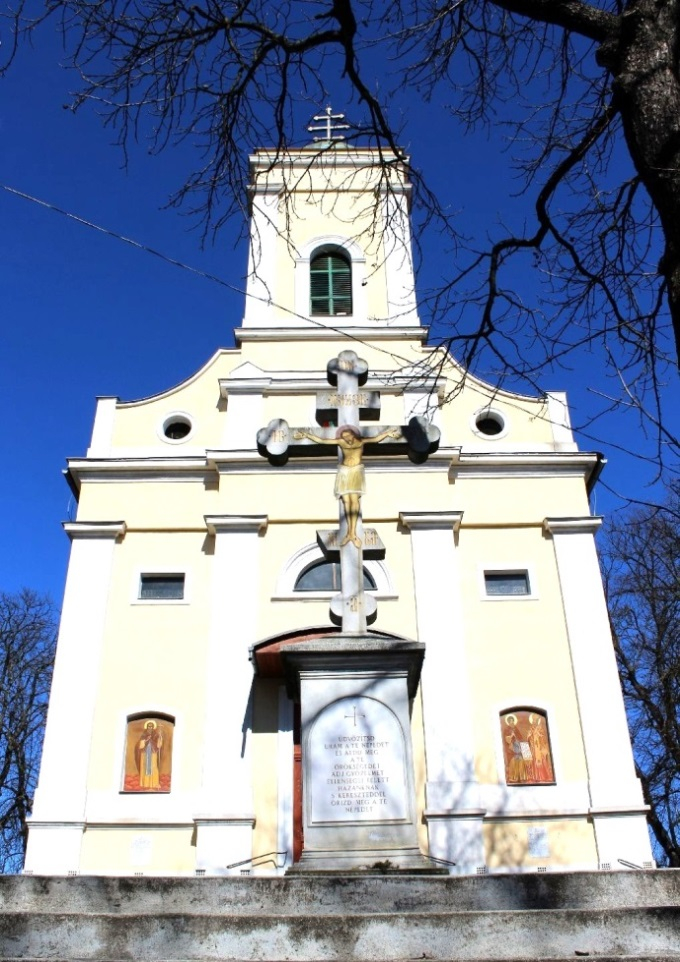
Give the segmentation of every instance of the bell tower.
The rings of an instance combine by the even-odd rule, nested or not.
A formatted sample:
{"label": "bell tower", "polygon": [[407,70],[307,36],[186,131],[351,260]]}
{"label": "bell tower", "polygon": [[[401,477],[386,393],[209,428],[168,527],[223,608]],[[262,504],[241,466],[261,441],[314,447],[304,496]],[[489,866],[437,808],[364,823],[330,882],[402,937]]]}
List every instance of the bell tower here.
{"label": "bell tower", "polygon": [[313,119],[323,121],[322,126],[310,125],[309,131],[323,129],[323,135],[301,149],[283,153],[261,149],[251,156],[251,219],[248,281],[244,328],[342,328],[418,327],[409,217],[410,197],[409,158],[383,150],[349,146],[338,131],[347,128],[343,114],[332,114],[330,107]]}

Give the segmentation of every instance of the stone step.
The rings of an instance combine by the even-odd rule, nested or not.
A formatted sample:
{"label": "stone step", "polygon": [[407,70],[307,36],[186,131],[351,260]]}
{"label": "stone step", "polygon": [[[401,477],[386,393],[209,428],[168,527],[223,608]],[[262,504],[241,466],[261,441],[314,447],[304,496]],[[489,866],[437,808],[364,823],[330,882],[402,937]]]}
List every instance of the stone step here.
{"label": "stone step", "polygon": [[575,959],[581,957],[610,955],[628,959],[653,955],[680,958],[680,906],[609,909],[555,909],[503,911],[458,911],[447,913],[392,913],[329,915],[318,912],[307,915],[177,914],[140,907],[138,914],[65,914],[5,911],[0,918],[0,958],[66,959],[105,962],[122,959],[140,962],[223,962],[236,959],[246,962],[321,962],[418,959],[447,960]]}
{"label": "stone step", "polygon": [[452,877],[429,877],[401,875],[371,876],[181,878],[131,877],[87,877],[0,876],[0,916],[5,912],[138,914],[141,899],[148,913],[239,915],[370,914],[392,912],[406,914],[422,912],[446,914],[457,911],[487,911],[614,908],[680,905],[680,869],[637,872],[598,872]]}
{"label": "stone step", "polygon": [[21,959],[25,962],[324,962],[404,962],[411,960],[445,962],[514,962],[518,960],[572,960],[597,956],[597,960],[680,959],[680,872],[673,870],[645,872],[544,874],[466,877],[369,876],[185,878],[123,877],[0,877],[0,960]]}

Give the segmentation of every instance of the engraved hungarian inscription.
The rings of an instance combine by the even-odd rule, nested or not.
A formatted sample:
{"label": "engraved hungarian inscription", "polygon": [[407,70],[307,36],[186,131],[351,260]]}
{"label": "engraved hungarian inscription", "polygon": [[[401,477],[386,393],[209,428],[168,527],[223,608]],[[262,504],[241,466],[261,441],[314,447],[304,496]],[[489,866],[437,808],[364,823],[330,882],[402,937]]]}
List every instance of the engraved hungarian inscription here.
{"label": "engraved hungarian inscription", "polygon": [[311,814],[313,822],[401,820],[408,817],[405,764],[405,748],[403,734],[395,716],[384,704],[374,699],[361,696],[353,699],[343,698],[329,706],[321,715],[312,729],[309,748],[315,761],[311,792]]}

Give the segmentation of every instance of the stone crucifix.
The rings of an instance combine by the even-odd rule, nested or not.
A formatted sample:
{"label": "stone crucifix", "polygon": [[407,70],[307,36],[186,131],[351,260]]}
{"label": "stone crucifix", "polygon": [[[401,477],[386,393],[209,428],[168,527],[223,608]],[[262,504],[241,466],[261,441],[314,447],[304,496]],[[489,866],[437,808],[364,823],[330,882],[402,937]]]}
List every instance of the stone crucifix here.
{"label": "stone crucifix", "polygon": [[320,421],[337,419],[337,427],[291,428],[284,419],[274,419],[257,433],[258,450],[275,465],[284,465],[290,456],[306,456],[320,454],[326,446],[337,446],[338,462],[334,492],[339,504],[339,531],[317,531],[319,544],[328,560],[341,560],[341,593],[331,600],[331,619],[341,625],[343,634],[364,635],[369,623],[375,619],[377,606],[374,598],[363,592],[363,557],[384,557],[384,549],[375,529],[363,529],[361,498],[365,491],[365,469],[363,459],[367,448],[379,447],[381,453],[392,455],[407,453],[413,461],[421,463],[438,446],[440,431],[424,418],[414,417],[405,426],[363,427],[360,421],[378,417],[380,403],[379,392],[362,389],[368,374],[368,366],[354,351],[346,350],[327,363],[327,378],[334,390],[317,394],[317,416]]}

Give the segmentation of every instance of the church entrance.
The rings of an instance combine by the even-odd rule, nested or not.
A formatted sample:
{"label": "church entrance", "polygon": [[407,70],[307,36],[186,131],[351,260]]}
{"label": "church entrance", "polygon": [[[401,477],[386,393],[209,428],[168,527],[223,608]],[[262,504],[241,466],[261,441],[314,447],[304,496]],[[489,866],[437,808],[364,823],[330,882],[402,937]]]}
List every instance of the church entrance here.
{"label": "church entrance", "polygon": [[[303,787],[303,772],[301,710],[300,702],[294,702],[292,706],[292,789],[290,784],[284,791],[291,793],[288,811],[292,813],[292,837],[288,835],[293,864],[299,862],[304,850]],[[265,640],[254,646],[252,656],[256,677],[264,679],[275,679],[282,683],[285,679],[281,655],[281,651],[291,644],[303,643],[307,641],[316,641],[330,635],[339,634],[339,629],[332,626],[328,627],[291,632]],[[288,826],[284,835],[291,830]]]}
{"label": "church entrance", "polygon": [[302,814],[303,773],[301,739],[301,705],[297,702],[294,706],[293,739],[293,862],[299,862],[304,848],[304,826]]}
{"label": "church entrance", "polygon": [[[274,692],[278,692],[279,763],[276,789],[271,781],[272,797],[278,797],[278,831],[280,855],[285,851],[289,866],[300,862],[323,871],[331,864],[362,865],[368,851],[378,861],[387,857],[400,860],[406,866],[422,867],[416,836],[413,773],[410,740],[409,701],[415,696],[424,646],[373,630],[357,639],[330,628],[293,632],[263,641],[253,648],[252,657],[257,679],[276,681],[276,686],[265,684],[269,706]],[[366,694],[367,672],[370,676],[370,697]],[[300,680],[304,668],[304,691]],[[275,719],[270,710],[269,725]]]}

